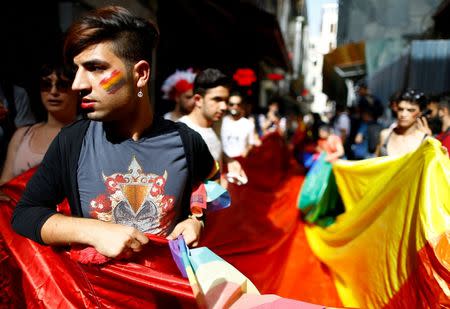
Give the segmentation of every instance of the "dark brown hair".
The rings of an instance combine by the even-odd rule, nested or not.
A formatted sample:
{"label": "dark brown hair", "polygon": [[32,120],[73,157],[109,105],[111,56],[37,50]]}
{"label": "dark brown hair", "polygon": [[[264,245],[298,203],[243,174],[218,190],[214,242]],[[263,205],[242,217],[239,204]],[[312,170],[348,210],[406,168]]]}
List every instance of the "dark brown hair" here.
{"label": "dark brown hair", "polygon": [[66,62],[72,64],[75,57],[88,47],[92,45],[107,41],[112,41],[113,51],[116,55],[125,61],[127,65],[132,65],[141,60],[145,60],[151,64],[152,58],[152,52],[155,47],[159,37],[159,33],[155,25],[151,22],[132,14],[123,7],[115,6],[109,6],[94,10],[83,17],[72,25],[67,32],[64,47],[64,53]]}
{"label": "dark brown hair", "polygon": [[427,99],[423,92],[411,89],[407,89],[401,94],[399,102],[404,101],[406,101],[414,105],[417,105],[421,111],[426,109]]}
{"label": "dark brown hair", "polygon": [[205,96],[206,92],[210,89],[220,86],[230,89],[232,84],[230,78],[219,70],[212,68],[208,68],[198,73],[194,81],[193,89],[194,94],[200,94],[201,96]]}

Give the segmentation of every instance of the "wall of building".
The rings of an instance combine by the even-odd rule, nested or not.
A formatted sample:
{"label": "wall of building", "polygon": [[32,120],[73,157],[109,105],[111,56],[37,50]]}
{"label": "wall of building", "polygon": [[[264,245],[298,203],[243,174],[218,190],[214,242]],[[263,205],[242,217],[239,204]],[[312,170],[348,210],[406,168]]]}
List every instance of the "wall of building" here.
{"label": "wall of building", "polygon": [[339,19],[337,43],[339,45],[355,42],[376,39],[398,37],[408,37],[413,38],[421,35],[433,26],[432,14],[443,0],[369,0],[361,1],[339,0]]}

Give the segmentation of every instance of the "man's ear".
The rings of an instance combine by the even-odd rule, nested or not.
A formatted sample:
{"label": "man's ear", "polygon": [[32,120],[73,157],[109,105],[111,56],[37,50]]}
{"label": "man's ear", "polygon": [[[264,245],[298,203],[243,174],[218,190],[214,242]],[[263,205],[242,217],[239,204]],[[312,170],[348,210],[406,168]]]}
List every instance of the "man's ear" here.
{"label": "man's ear", "polygon": [[195,94],[193,97],[196,108],[197,107],[201,108],[203,104],[203,96],[202,96],[199,94]]}
{"label": "man's ear", "polygon": [[134,76],[137,82],[136,83],[137,87],[140,88],[146,86],[149,81],[150,77],[150,74],[151,70],[150,65],[147,61],[143,60],[141,60],[134,65],[134,71],[133,69]]}

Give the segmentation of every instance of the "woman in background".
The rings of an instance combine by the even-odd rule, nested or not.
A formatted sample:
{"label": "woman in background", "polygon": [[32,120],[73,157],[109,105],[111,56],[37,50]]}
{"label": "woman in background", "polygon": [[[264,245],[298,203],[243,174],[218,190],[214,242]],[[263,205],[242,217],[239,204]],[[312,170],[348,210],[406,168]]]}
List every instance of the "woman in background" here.
{"label": "woman in background", "polygon": [[77,115],[78,96],[71,88],[73,79],[72,74],[61,65],[55,64],[54,65],[46,64],[41,68],[40,77],[40,94],[43,105],[47,112],[47,120],[33,125],[19,128],[14,134],[9,144],[5,164],[0,179],[0,185],[6,182],[40,163],[50,144],[59,132],[62,127],[74,121]]}

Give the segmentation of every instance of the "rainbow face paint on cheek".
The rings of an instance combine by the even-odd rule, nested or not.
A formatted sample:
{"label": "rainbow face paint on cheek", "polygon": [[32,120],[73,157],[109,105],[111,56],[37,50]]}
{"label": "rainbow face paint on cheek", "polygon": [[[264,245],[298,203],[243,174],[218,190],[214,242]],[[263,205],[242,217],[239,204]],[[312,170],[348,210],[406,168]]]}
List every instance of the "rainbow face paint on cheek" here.
{"label": "rainbow face paint on cheek", "polygon": [[119,90],[125,83],[126,82],[124,77],[122,73],[118,70],[114,70],[109,77],[105,78],[100,81],[100,86],[109,94],[113,94]]}

